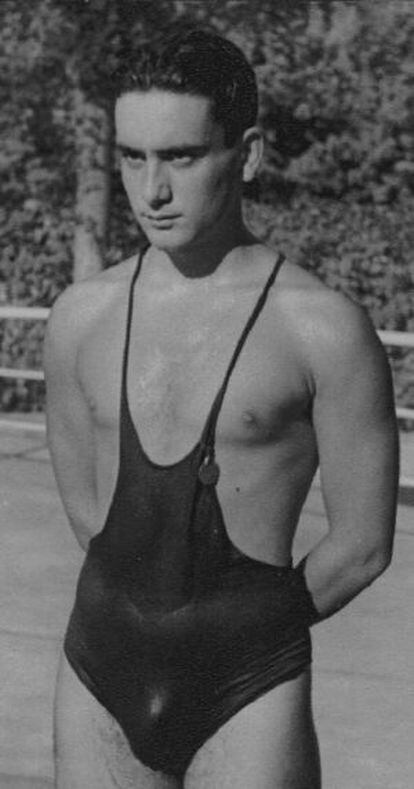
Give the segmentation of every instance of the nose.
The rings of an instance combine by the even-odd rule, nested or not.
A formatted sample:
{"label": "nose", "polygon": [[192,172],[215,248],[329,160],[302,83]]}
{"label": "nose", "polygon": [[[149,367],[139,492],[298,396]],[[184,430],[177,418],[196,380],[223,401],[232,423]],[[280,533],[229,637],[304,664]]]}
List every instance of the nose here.
{"label": "nose", "polygon": [[171,200],[171,186],[169,181],[168,174],[162,162],[147,162],[146,170],[144,178],[143,191],[143,196],[148,206],[155,208],[167,203]]}

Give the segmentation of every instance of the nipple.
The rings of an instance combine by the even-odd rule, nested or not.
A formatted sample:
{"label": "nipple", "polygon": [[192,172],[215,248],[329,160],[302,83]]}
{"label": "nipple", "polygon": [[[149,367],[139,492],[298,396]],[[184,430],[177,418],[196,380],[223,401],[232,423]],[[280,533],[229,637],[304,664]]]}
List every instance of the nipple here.
{"label": "nipple", "polygon": [[256,415],[251,411],[249,410],[245,410],[247,411],[244,411],[241,417],[243,424],[250,428],[254,428],[257,426],[258,422]]}

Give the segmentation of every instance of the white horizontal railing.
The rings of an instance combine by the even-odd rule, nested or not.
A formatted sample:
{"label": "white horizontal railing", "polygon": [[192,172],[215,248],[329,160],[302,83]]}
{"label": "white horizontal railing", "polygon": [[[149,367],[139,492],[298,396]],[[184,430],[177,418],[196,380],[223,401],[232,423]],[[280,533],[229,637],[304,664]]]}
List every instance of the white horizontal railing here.
{"label": "white horizontal railing", "polygon": [[[47,320],[50,313],[50,308],[20,306],[14,305],[0,305],[0,320],[4,319],[25,320]],[[5,378],[23,380],[44,380],[44,374],[42,370],[0,367],[0,377]],[[6,418],[0,418],[0,427],[7,427],[16,430],[28,430],[43,433],[45,432],[45,425],[44,420],[38,422],[25,419],[10,419]]]}
{"label": "white horizontal railing", "polygon": [[[384,346],[397,347],[401,347],[410,349],[414,349],[414,332],[402,332],[383,330],[379,330],[377,333]],[[396,411],[398,418],[403,419],[414,420],[414,409],[397,406]]]}
{"label": "white horizontal railing", "polygon": [[385,346],[403,347],[410,348],[414,348],[414,332],[402,332],[398,331],[378,330],[378,335]]}
{"label": "white horizontal railing", "polygon": [[16,379],[37,380],[43,380],[44,376],[43,371],[39,370],[24,369],[14,368],[0,367],[0,377]]}
{"label": "white horizontal railing", "polygon": [[0,319],[13,319],[36,320],[47,320],[50,312],[50,308],[20,306],[14,305],[0,305]]}
{"label": "white horizontal railing", "polygon": [[[47,320],[50,312],[49,308],[19,306],[13,305],[0,305],[0,319]],[[408,348],[414,350],[414,332],[403,332],[383,330],[378,330],[378,335],[384,346]],[[40,370],[0,367],[0,377],[24,380],[44,380],[44,373]],[[44,422],[34,422],[12,419],[0,419],[0,427],[7,426],[16,429],[39,431],[44,431]],[[414,408],[398,407],[396,409],[397,417],[401,419],[414,420]],[[404,477],[404,483],[414,488],[414,477]]]}
{"label": "white horizontal railing", "polygon": [[[0,305],[0,320],[4,319],[25,320],[47,320],[50,313],[50,308],[34,307],[29,307],[13,305]],[[43,371],[39,370],[16,368],[0,367],[0,377],[23,380],[44,380],[44,375]]]}

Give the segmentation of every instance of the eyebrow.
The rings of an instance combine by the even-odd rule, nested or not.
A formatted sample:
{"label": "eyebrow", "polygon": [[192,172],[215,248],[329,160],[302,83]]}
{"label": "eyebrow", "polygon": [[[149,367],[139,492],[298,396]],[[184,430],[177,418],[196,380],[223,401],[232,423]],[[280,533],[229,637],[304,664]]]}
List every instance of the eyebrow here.
{"label": "eyebrow", "polygon": [[[172,155],[177,154],[198,155],[202,155],[207,152],[209,146],[205,144],[199,145],[183,144],[183,145],[161,148],[154,151],[157,155],[165,155],[167,154]],[[139,155],[145,156],[145,152],[140,148],[128,146],[121,143],[116,143],[117,150],[124,156]]]}

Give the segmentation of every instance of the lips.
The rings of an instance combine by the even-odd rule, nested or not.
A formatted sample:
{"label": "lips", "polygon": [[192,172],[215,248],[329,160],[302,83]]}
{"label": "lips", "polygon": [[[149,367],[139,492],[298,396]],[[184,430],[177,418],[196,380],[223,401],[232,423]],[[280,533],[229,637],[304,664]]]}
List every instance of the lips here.
{"label": "lips", "polygon": [[178,215],[161,215],[157,216],[153,215],[145,215],[145,218],[151,222],[156,223],[169,222],[174,220],[178,218]]}

